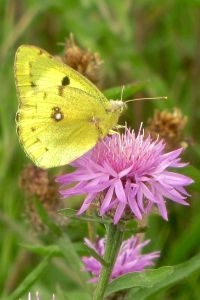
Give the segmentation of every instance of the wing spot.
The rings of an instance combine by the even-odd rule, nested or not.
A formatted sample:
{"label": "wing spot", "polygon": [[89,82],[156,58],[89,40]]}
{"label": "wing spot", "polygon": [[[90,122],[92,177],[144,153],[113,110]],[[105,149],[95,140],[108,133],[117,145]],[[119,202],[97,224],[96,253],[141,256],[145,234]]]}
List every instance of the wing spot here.
{"label": "wing spot", "polygon": [[20,136],[21,132],[20,128],[19,127],[19,126],[16,127],[17,135]]}
{"label": "wing spot", "polygon": [[20,113],[18,113],[20,112],[16,113],[16,122],[19,122],[20,118]]}
{"label": "wing spot", "polygon": [[[31,79],[33,78],[33,74],[31,72],[32,67],[32,63],[31,62],[27,63],[29,64],[29,75]],[[32,80],[30,83],[32,87],[36,86],[36,85]]]}
{"label": "wing spot", "polygon": [[45,151],[48,152],[50,150],[46,147],[45,146]]}
{"label": "wing spot", "polygon": [[59,96],[62,96],[63,94],[64,87],[70,84],[70,80],[68,76],[67,76],[63,77],[63,78],[61,82],[61,84],[62,85],[58,86],[58,92]]}
{"label": "wing spot", "polygon": [[66,86],[70,84],[70,80],[68,76],[67,76],[63,77],[63,78],[61,82],[62,86]]}
{"label": "wing spot", "polygon": [[62,96],[63,94],[64,86],[58,86],[58,92],[59,96]]}
{"label": "wing spot", "polygon": [[33,81],[30,82],[31,86],[32,87],[34,87],[32,88],[36,87],[36,85]]}
{"label": "wing spot", "polygon": [[43,99],[44,101],[47,97],[47,93],[45,91],[43,95]]}
{"label": "wing spot", "polygon": [[35,127],[31,127],[31,131],[34,132],[36,131],[36,128]]}
{"label": "wing spot", "polygon": [[57,122],[62,121],[60,120],[64,119],[64,116],[60,108],[58,107],[53,107],[52,110],[51,118]]}

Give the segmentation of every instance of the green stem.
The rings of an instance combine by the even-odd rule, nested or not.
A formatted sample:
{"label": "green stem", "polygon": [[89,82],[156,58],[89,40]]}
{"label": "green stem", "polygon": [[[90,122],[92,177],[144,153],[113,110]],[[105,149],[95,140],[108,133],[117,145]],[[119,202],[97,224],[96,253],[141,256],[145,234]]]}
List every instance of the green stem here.
{"label": "green stem", "polygon": [[120,248],[122,241],[123,236],[123,232],[122,228],[120,229],[119,225],[115,225],[111,224],[108,227],[105,252],[103,260],[104,259],[107,263],[107,264],[103,266],[100,274],[99,280],[96,287],[95,292],[94,290],[93,300],[102,300],[105,293],[106,288],[108,284],[112,270]]}

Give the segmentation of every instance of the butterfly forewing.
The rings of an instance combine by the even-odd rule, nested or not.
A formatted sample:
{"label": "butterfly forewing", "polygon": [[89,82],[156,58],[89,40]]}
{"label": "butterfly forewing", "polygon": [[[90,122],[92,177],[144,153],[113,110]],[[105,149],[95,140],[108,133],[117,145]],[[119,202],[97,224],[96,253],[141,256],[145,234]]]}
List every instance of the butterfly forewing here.
{"label": "butterfly forewing", "polygon": [[97,101],[104,102],[108,101],[104,95],[98,90],[96,86],[79,73],[74,70],[70,67],[64,64],[56,58],[45,51],[37,47],[28,45],[23,45],[18,48],[16,53],[15,62],[15,73],[16,85],[20,95],[21,96],[27,93],[31,93],[31,90],[36,88],[39,90],[44,91],[48,87],[55,87],[56,92],[62,93],[62,87],[68,86],[76,88],[84,91],[96,98]]}

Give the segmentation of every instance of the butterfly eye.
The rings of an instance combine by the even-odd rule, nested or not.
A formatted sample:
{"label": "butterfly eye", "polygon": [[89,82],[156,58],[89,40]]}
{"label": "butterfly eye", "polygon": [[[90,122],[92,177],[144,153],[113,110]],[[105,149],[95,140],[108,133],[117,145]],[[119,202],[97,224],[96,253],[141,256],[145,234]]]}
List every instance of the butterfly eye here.
{"label": "butterfly eye", "polygon": [[65,86],[70,84],[70,81],[68,76],[65,76],[62,80],[61,84],[62,82],[62,86]]}

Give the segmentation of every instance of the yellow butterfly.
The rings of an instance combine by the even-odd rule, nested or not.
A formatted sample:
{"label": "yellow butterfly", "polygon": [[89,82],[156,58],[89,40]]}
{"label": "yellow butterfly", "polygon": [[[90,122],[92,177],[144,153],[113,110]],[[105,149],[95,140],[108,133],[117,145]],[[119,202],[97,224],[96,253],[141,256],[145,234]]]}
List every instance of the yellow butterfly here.
{"label": "yellow butterfly", "polygon": [[65,165],[79,157],[95,146],[96,143],[107,135],[112,128],[116,125],[119,117],[125,105],[122,101],[110,101],[86,78],[68,66],[62,63],[45,51],[37,47],[29,45],[22,45],[17,49],[15,60],[15,79],[19,103],[18,111],[16,116],[17,132],[20,141],[26,153],[35,164],[42,168],[47,168]]}

